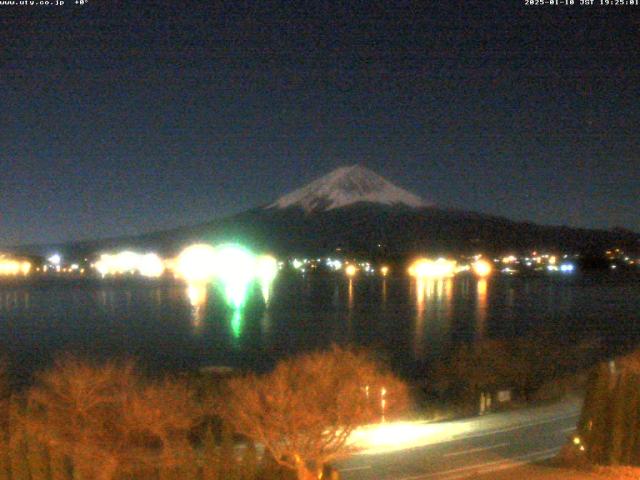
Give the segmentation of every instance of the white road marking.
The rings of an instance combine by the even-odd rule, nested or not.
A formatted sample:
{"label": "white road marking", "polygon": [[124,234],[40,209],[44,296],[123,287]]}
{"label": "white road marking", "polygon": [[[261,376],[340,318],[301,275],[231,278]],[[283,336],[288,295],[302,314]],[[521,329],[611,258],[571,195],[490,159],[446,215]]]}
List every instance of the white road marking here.
{"label": "white road marking", "polygon": [[510,442],[506,442],[484,447],[478,447],[460,451],[448,453],[443,455],[443,457],[450,457],[462,455],[481,451],[485,451],[495,449],[504,446],[510,445]]}
{"label": "white road marking", "polygon": [[468,471],[461,474],[453,475],[442,477],[438,476],[437,480],[458,480],[470,477],[470,476],[483,475],[499,471],[520,467],[531,463],[548,459],[553,457],[560,451],[560,447],[549,449],[518,457],[513,458],[518,460],[515,461],[508,459],[494,465],[485,464],[485,466],[472,471]]}
{"label": "white road marking", "polygon": [[487,431],[475,434],[464,434],[454,437],[453,441],[458,441],[458,440],[490,436],[497,434],[509,432],[525,428],[552,423],[562,420],[578,417],[581,413],[574,413],[576,414],[567,415],[551,418],[547,418],[543,420],[539,421],[519,424],[501,429],[487,430]]}
{"label": "white road marking", "polygon": [[576,429],[575,425],[574,427],[566,428],[559,431],[562,433],[567,433],[572,432],[576,430]]}
{"label": "white road marking", "polygon": [[500,460],[478,464],[437,472],[398,478],[394,480],[425,480],[429,479],[450,480],[465,478],[470,476],[518,467],[536,461],[544,460],[554,456],[559,452],[561,447],[556,447]]}
{"label": "white road marking", "polygon": [[345,468],[341,468],[338,470],[342,473],[343,472],[347,472],[363,470],[371,469],[372,468],[371,465],[366,465],[362,466],[350,467]]}

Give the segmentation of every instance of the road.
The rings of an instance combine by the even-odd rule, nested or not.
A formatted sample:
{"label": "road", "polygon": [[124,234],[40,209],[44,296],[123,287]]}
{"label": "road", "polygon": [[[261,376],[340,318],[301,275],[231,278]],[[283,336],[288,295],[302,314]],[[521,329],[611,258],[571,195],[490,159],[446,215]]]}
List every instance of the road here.
{"label": "road", "polygon": [[574,399],[547,406],[530,408],[511,412],[491,414],[471,419],[433,424],[421,422],[382,425],[360,433],[358,442],[365,450],[352,458],[337,465],[344,480],[448,480],[483,477],[490,478],[491,473],[546,459],[555,456],[575,428],[580,413],[580,400]]}

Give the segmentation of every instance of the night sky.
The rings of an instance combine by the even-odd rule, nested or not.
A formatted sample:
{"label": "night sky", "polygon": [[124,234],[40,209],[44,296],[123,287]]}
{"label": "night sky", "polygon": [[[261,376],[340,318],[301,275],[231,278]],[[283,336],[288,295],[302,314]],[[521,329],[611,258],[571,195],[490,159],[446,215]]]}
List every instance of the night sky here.
{"label": "night sky", "polygon": [[359,163],[437,205],[473,210],[541,223],[603,228],[624,227],[640,232],[640,7],[530,7],[520,0],[381,2],[172,2],[92,0],[81,8],[68,1],[65,7],[0,6],[0,245],[45,243],[131,234],[202,222],[264,204],[340,166]]}

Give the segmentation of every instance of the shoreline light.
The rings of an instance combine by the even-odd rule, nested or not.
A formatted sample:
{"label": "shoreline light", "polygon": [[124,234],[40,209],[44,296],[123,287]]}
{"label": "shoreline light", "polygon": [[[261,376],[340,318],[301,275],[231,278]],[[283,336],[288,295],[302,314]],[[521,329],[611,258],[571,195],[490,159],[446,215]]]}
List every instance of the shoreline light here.
{"label": "shoreline light", "polygon": [[493,268],[490,262],[486,260],[480,259],[472,264],[472,268],[475,275],[482,278],[489,276],[492,272]]}
{"label": "shoreline light", "polygon": [[435,261],[427,258],[422,258],[413,262],[409,268],[409,274],[418,278],[435,278],[450,277],[454,275],[457,263],[455,260],[448,260],[444,258],[439,258]]}
{"label": "shoreline light", "polygon": [[350,264],[345,267],[345,272],[347,276],[351,278],[355,276],[358,270],[356,266],[352,264]]}
{"label": "shoreline light", "polygon": [[[132,274],[137,273],[143,276],[153,278],[161,276],[165,269],[163,260],[155,253],[140,254],[130,251],[124,251],[114,254],[102,254],[93,266],[103,278],[108,275]],[[78,270],[79,265],[75,264],[68,271]]]}
{"label": "shoreline light", "polygon": [[189,283],[196,282],[209,282],[216,274],[218,256],[215,249],[211,246],[206,244],[194,244],[185,248],[179,255],[176,261],[175,273]]}
{"label": "shoreline light", "polygon": [[25,276],[29,274],[32,268],[32,264],[28,261],[11,258],[0,256],[0,276],[8,276],[23,275]]}
{"label": "shoreline light", "polygon": [[141,275],[147,277],[151,278],[155,278],[159,277],[164,273],[165,267],[164,263],[158,255],[154,253],[148,253],[143,255],[139,258],[138,265],[138,270]]}

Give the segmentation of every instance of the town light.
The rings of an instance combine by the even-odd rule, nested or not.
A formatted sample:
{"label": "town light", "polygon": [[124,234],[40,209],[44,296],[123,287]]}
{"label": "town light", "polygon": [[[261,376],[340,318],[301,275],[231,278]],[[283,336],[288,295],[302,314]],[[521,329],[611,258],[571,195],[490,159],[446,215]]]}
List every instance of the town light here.
{"label": "town light", "polygon": [[188,282],[206,282],[212,279],[216,272],[216,262],[218,257],[215,250],[212,246],[205,244],[195,244],[186,248],[179,254],[176,264],[176,274]]}
{"label": "town light", "polygon": [[410,266],[409,271],[410,275],[420,278],[429,278],[448,277],[452,276],[455,272],[457,261],[449,260],[443,258],[439,258],[435,261],[427,258],[422,258],[417,260]]}
{"label": "town light", "polygon": [[[107,275],[115,275],[129,273],[138,273],[141,275],[149,277],[158,277],[165,271],[164,263],[160,257],[154,253],[150,253],[142,255],[131,251],[124,251],[114,254],[102,254],[93,266],[103,277]],[[70,267],[69,271],[78,270],[78,265],[74,264]]]}
{"label": "town light", "polygon": [[490,275],[493,269],[491,263],[486,260],[480,259],[472,264],[472,268],[475,275],[482,278],[486,277]]}
{"label": "town light", "polygon": [[165,269],[164,263],[158,255],[154,253],[149,253],[140,256],[138,260],[138,270],[141,275],[146,277],[155,278],[160,277],[163,273]]}
{"label": "town light", "polygon": [[564,273],[571,273],[575,270],[575,266],[573,264],[569,263],[564,263],[560,265],[560,271]]}
{"label": "town light", "polygon": [[345,272],[349,277],[353,277],[356,275],[357,271],[357,267],[351,264],[350,264],[345,267]]}
{"label": "town light", "polygon": [[17,274],[27,275],[30,273],[32,266],[30,262],[26,261],[22,261],[15,259],[0,256],[0,275],[19,275]]}

